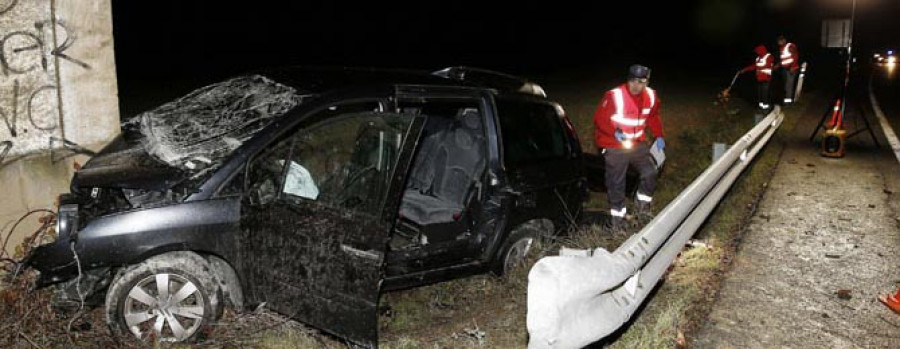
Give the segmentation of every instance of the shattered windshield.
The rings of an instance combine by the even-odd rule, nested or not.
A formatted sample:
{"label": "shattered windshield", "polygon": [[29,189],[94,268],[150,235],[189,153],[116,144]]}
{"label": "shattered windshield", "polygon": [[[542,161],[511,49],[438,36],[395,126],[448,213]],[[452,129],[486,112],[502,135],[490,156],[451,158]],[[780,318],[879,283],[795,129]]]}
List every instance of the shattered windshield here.
{"label": "shattered windshield", "polygon": [[306,96],[298,94],[295,89],[260,75],[251,75],[232,79],[198,89],[183,97],[141,114],[128,122],[126,126],[138,128],[145,138],[144,145],[147,152],[171,166],[182,169],[197,175],[205,170],[218,167],[227,156],[276,117],[282,115],[301,103]]}

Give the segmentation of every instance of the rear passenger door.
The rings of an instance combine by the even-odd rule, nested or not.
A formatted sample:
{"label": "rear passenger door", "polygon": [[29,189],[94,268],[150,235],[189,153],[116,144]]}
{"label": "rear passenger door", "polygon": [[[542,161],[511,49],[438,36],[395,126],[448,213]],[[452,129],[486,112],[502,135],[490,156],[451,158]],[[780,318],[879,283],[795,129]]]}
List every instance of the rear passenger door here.
{"label": "rear passenger door", "polygon": [[576,205],[580,204],[580,184],[581,165],[579,156],[580,150],[571,127],[559,106],[548,101],[498,96],[496,100],[498,118],[502,136],[503,162],[507,170],[509,187],[516,195],[510,224],[515,225],[536,217],[550,217],[558,224],[569,220],[569,216],[575,214]]}

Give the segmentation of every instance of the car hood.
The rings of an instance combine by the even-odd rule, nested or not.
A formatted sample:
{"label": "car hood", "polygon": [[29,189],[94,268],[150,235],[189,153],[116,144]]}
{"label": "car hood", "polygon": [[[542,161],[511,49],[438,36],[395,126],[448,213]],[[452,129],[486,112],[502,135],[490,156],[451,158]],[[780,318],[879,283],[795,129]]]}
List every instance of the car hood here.
{"label": "car hood", "polygon": [[187,178],[189,174],[171,166],[167,165],[150,155],[146,150],[139,137],[135,139],[131,137],[120,135],[84,165],[75,175],[72,182],[72,189],[97,187],[108,188],[121,188],[155,190],[166,190]]}

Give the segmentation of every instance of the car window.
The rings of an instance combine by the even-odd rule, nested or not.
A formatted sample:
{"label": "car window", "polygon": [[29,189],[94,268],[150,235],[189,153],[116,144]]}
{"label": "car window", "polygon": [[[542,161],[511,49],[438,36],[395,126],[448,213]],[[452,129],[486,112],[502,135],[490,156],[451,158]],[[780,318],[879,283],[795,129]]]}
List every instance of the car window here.
{"label": "car window", "polygon": [[503,140],[504,156],[506,164],[515,164],[533,162],[563,157],[566,155],[564,132],[557,111],[553,106],[541,103],[535,103],[504,99],[498,99],[497,106]]}
{"label": "car window", "polygon": [[[287,139],[278,143],[251,164],[248,189],[251,202],[265,202],[279,196],[292,200],[343,208],[370,214],[378,214],[387,191],[402,142],[412,120],[412,116],[370,111],[336,112],[340,110],[360,110],[356,108],[327,108],[320,112],[328,115],[324,119],[315,115],[311,119],[321,120],[302,128]],[[278,174],[278,180],[266,178]]]}

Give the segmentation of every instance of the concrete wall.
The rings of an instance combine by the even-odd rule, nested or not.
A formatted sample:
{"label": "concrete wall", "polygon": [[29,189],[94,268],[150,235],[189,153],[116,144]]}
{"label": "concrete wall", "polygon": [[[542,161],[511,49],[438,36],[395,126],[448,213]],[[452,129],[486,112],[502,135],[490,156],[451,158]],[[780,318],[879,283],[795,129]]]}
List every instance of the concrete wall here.
{"label": "concrete wall", "polygon": [[[52,209],[57,195],[68,191],[68,182],[73,172],[72,161],[85,162],[86,156],[74,156],[62,146],[63,139],[96,151],[119,133],[119,115],[113,44],[110,0],[0,0],[0,232],[3,239],[10,228],[9,224],[31,210],[41,208]],[[6,251],[19,244],[25,234],[33,232],[37,225],[36,218],[28,218],[12,237]]]}

